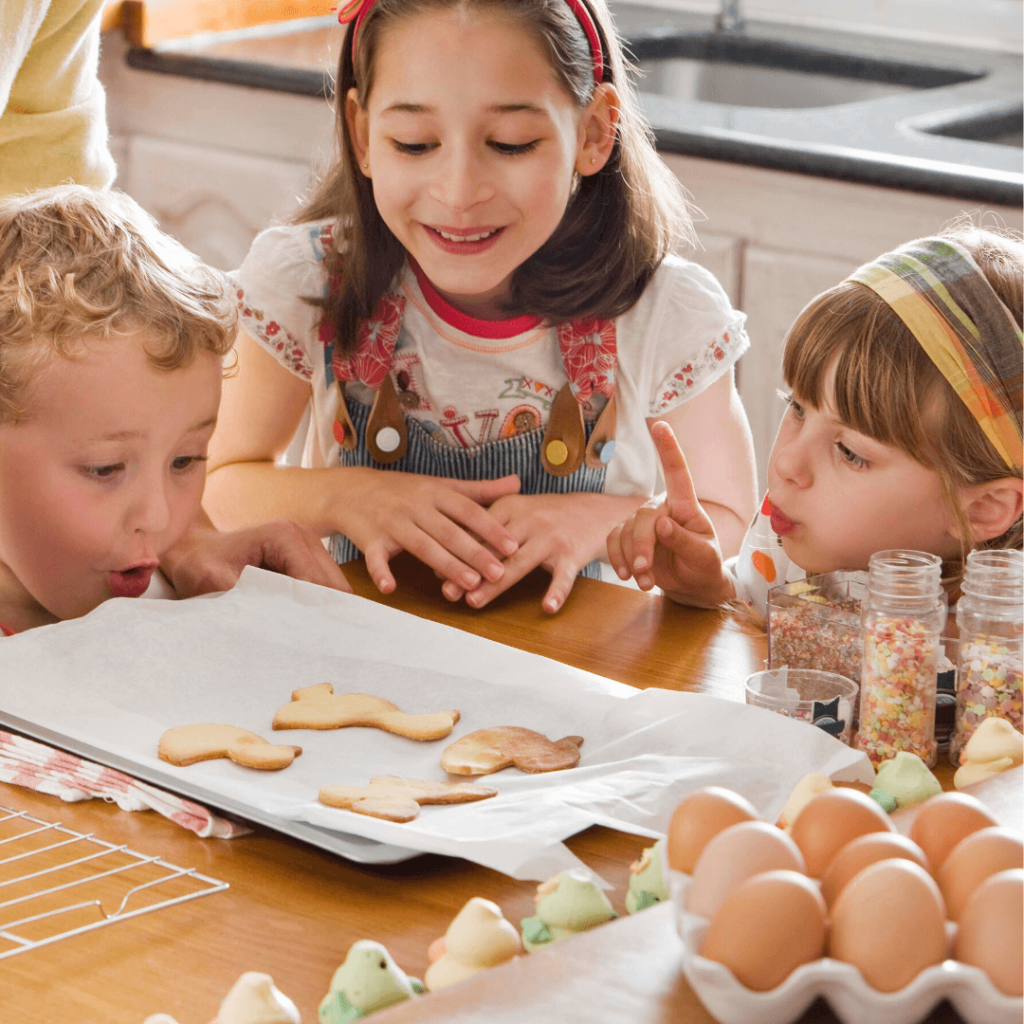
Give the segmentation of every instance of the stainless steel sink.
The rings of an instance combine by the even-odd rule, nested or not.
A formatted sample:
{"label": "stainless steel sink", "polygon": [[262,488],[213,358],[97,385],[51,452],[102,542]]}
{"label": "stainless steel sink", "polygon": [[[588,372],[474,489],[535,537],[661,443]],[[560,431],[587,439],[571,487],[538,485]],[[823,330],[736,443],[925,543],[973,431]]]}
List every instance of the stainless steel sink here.
{"label": "stainless steel sink", "polygon": [[1022,148],[1024,144],[1024,105],[1012,109],[968,118],[963,118],[925,129],[926,133],[964,140],[985,142],[1008,147]]}
{"label": "stainless steel sink", "polygon": [[879,59],[737,35],[708,33],[638,40],[631,47],[640,75],[640,91],[687,101],[753,108],[797,109],[818,108],[881,98],[958,83],[983,76],[980,72]]}

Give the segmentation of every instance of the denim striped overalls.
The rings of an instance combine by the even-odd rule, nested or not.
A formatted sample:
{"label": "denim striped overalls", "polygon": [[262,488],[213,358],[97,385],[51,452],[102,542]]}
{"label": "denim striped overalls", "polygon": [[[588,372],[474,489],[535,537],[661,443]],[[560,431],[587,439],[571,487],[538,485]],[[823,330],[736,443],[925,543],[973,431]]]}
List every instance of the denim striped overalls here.
{"label": "denim striped overalls", "polygon": [[[336,381],[342,393],[334,429],[339,446],[337,466],[391,470],[473,481],[495,479],[513,473],[520,477],[522,494],[603,493],[608,462],[614,454],[615,388],[616,353],[614,321],[577,321],[559,326],[558,337],[568,381],[552,407],[552,421],[560,407],[561,431],[555,423],[466,449],[438,441],[417,420],[402,409],[390,371],[406,299],[395,291],[385,294],[374,317],[361,324],[355,351],[346,357],[335,354],[329,336],[325,340],[325,369],[328,387]],[[339,564],[360,557],[360,551],[340,532],[331,537],[328,550]],[[580,406],[595,392],[606,395],[608,401],[598,420],[584,423]],[[371,407],[344,394],[346,381],[358,380],[378,393]],[[599,579],[600,562],[594,559],[580,574]]]}

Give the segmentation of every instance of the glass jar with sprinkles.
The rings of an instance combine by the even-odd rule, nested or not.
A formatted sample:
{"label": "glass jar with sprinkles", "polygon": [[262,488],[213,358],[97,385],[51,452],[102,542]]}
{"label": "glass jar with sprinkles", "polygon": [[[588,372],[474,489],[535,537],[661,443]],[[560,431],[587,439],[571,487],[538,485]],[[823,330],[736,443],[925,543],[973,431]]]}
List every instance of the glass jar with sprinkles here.
{"label": "glass jar with sprinkles", "polygon": [[933,554],[906,550],[892,550],[875,553],[869,561],[868,593],[861,612],[864,636],[859,723],[857,744],[876,765],[903,751],[914,753],[931,768],[936,762],[935,718],[939,639],[948,612],[941,582],[941,560]]}
{"label": "glass jar with sprinkles", "polygon": [[952,763],[959,764],[961,751],[981,721],[990,716],[1006,719],[1018,732],[1022,731],[1022,652],[1024,633],[1024,554],[1017,550],[978,550],[968,555],[957,614],[960,636],[955,724],[949,755]]}

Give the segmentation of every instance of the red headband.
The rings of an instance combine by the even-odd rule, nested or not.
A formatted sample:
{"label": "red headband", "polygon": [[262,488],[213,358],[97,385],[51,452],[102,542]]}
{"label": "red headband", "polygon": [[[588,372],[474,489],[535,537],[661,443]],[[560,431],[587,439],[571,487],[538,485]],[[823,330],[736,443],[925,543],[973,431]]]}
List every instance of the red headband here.
{"label": "red headband", "polygon": [[[600,84],[603,79],[603,55],[599,35],[590,14],[582,0],[564,0],[575,15],[586,35],[591,49],[595,84]],[[337,8],[339,23],[346,24],[351,21],[355,21],[352,34],[352,55],[355,62],[358,33],[363,21],[373,6],[375,0],[342,0]]]}

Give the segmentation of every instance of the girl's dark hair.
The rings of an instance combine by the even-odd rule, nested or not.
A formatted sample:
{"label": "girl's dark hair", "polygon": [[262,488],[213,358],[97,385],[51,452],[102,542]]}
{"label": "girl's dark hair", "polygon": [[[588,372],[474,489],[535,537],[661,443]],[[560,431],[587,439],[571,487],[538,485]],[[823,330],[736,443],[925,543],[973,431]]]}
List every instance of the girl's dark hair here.
{"label": "girl's dark hair", "polygon": [[[621,315],[638,300],[662,260],[676,247],[693,241],[692,222],[683,187],[655,153],[652,134],[641,113],[622,48],[615,34],[605,0],[586,0],[601,40],[604,57],[604,81],[615,84],[620,100],[616,140],[609,160],[599,172],[578,179],[560,224],[543,246],[513,272],[507,314],[540,316],[553,324],[582,317],[611,318]],[[377,212],[370,180],[361,173],[345,121],[345,97],[355,87],[364,109],[374,82],[375,54],[388,24],[427,11],[455,8],[499,16],[521,24],[539,38],[562,85],[581,110],[590,102],[595,88],[591,51],[583,29],[566,0],[377,0],[360,26],[358,52],[353,62],[351,23],[342,44],[335,91],[337,156],[334,162],[292,221],[337,220],[326,268],[331,285],[326,298],[309,300],[324,308],[324,320],[332,324],[340,354],[353,351],[359,323],[371,314],[403,265],[407,253]]]}

